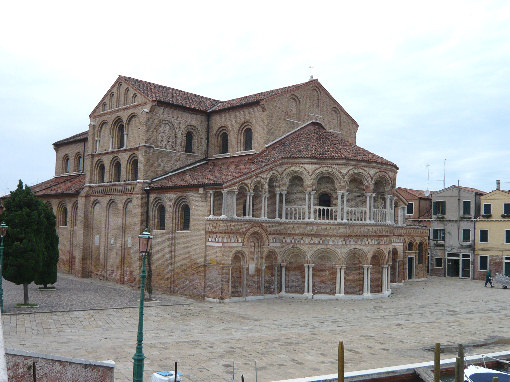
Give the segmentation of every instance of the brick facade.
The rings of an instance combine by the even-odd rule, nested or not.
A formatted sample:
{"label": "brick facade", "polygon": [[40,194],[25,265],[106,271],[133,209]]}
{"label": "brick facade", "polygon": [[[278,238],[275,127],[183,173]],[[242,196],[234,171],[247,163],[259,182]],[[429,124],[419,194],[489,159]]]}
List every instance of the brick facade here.
{"label": "brick facade", "polygon": [[[59,270],[83,277],[93,277],[136,286],[139,273],[138,234],[148,225],[154,237],[151,262],[154,288],[177,294],[221,300],[289,294],[310,297],[386,296],[390,291],[390,283],[426,277],[427,229],[404,225],[401,202],[395,198],[396,165],[355,145],[358,124],[317,80],[223,102],[130,78],[120,76],[91,114],[88,131],[55,143],[56,157],[55,178],[33,187],[35,193],[50,204],[57,215],[60,253]],[[78,155],[84,158],[83,169],[68,170],[61,163]],[[228,136],[228,151],[222,154],[224,137]]]}

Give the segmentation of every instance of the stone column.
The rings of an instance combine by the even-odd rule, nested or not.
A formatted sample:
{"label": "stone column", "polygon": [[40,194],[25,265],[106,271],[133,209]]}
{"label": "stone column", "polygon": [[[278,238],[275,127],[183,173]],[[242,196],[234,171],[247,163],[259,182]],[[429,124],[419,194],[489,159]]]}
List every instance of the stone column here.
{"label": "stone column", "polygon": [[316,192],[317,191],[311,191],[311,213],[310,211],[311,216],[311,220],[315,220],[314,205],[314,196]]}
{"label": "stone column", "polygon": [[210,213],[209,217],[213,217],[214,215],[214,191],[209,191],[210,195]]}
{"label": "stone column", "polygon": [[279,201],[280,191],[278,190],[275,191],[276,195],[276,210],[275,219],[280,219],[279,216]]}
{"label": "stone column", "polygon": [[387,290],[387,270],[388,266],[387,265],[383,265],[382,268],[383,268],[382,273],[382,293],[385,293]]}
{"label": "stone column", "polygon": [[260,293],[263,297],[265,290],[264,292],[265,286],[265,264],[262,264],[261,267],[261,279],[260,281],[261,289]]}
{"label": "stone column", "polygon": [[309,220],[309,215],[308,211],[309,205],[309,193],[307,190],[305,193],[305,206],[306,204],[305,213],[305,220]]}
{"label": "stone column", "polygon": [[339,295],[340,293],[340,279],[341,275],[340,270],[341,266],[337,265],[335,267],[337,271],[336,274],[336,282],[335,295]]}
{"label": "stone column", "polygon": [[391,287],[390,282],[391,284],[391,268],[388,264],[387,269],[387,290],[388,292],[391,291]]}
{"label": "stone column", "polygon": [[253,197],[254,193],[253,192],[249,192],[249,212],[248,216],[251,217],[253,217]]}
{"label": "stone column", "polygon": [[222,190],[222,213],[221,217],[224,218],[226,217],[226,206],[227,192],[226,190]]}
{"label": "stone column", "polygon": [[366,216],[365,221],[370,221],[370,193],[366,193]]}
{"label": "stone column", "polygon": [[371,293],[371,271],[372,265],[369,265],[367,271],[367,294],[370,295]]}
{"label": "stone column", "polygon": [[368,295],[369,291],[369,286],[368,279],[369,275],[368,273],[369,265],[363,265],[363,276],[364,280],[363,287],[363,295]]}
{"label": "stone column", "polygon": [[308,284],[309,290],[309,295],[312,296],[313,294],[313,287],[312,289],[313,283],[313,268],[314,264],[309,264],[309,273],[308,271],[309,280]]}
{"label": "stone column", "polygon": [[343,212],[343,221],[347,221],[347,199],[348,193],[346,190],[344,195]]}
{"label": "stone column", "polygon": [[244,217],[248,217],[249,215],[249,201],[250,203],[249,196],[249,192],[246,192],[245,209],[245,211],[243,211],[244,215]]}
{"label": "stone column", "polygon": [[233,200],[233,217],[236,217],[237,215],[237,210],[236,212],[237,206],[237,195],[238,191],[234,191]]}
{"label": "stone column", "polygon": [[263,211],[262,216],[263,218],[267,218],[267,209],[268,199],[269,195],[267,194],[263,194]]}
{"label": "stone column", "polygon": [[308,264],[304,264],[305,270],[305,279],[304,294],[305,296],[308,292],[308,281],[309,269]]}
{"label": "stone column", "polygon": [[230,299],[231,297],[232,278],[231,280],[232,273],[232,266],[229,266],[229,293],[228,295]]}
{"label": "stone column", "polygon": [[276,263],[274,266],[274,278],[273,276],[274,292],[276,296],[278,293],[277,283],[278,267]]}
{"label": "stone column", "polygon": [[283,198],[282,203],[282,220],[285,220],[286,218],[285,203],[286,205],[286,191],[282,191]]}
{"label": "stone column", "polygon": [[245,298],[246,298],[246,288],[247,290],[246,283],[247,273],[246,271],[248,267],[249,266],[245,265],[242,268],[242,297]]}
{"label": "stone column", "polygon": [[337,221],[341,221],[342,219],[342,207],[341,209],[342,203],[342,197],[343,191],[337,191]]}
{"label": "stone column", "polygon": [[342,297],[345,293],[345,266],[341,266],[340,281],[340,295],[342,295]]}
{"label": "stone column", "polygon": [[282,283],[281,294],[285,294],[285,263],[283,263],[281,264],[282,268],[282,275],[281,279]]}
{"label": "stone column", "polygon": [[370,202],[371,206],[370,211],[370,221],[374,222],[374,217],[375,199],[375,193],[371,193],[370,196]]}

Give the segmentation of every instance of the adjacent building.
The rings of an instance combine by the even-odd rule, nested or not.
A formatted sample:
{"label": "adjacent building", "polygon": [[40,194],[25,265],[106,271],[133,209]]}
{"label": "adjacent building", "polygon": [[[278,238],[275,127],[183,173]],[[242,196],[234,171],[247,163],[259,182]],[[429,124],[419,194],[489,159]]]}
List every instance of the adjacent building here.
{"label": "adjacent building", "polygon": [[481,196],[481,217],[476,223],[476,231],[475,240],[476,244],[475,257],[475,267],[474,278],[479,279],[484,279],[488,270],[490,270],[493,276],[497,273],[504,274],[510,277],[510,191],[501,190],[499,181],[498,180],[496,190]]}
{"label": "adjacent building", "polygon": [[56,212],[60,245],[59,270],[83,277],[92,277],[136,285],[140,268],[137,235],[148,226],[154,235],[151,268],[154,288],[173,293],[216,300],[259,298],[290,295],[319,298],[335,298],[388,296],[391,283],[426,277],[427,228],[404,225],[405,205],[396,197],[395,186],[398,168],[395,164],[356,145],[357,123],[317,80],[225,101],[218,100],[120,75],[91,112],[88,130],[54,143],[56,158],[55,177],[31,188]]}
{"label": "adjacent building", "polygon": [[475,224],[480,214],[480,199],[486,192],[471,188],[459,186],[452,186],[432,193],[432,219],[430,229],[430,275],[466,278],[474,278],[476,273],[474,257],[475,253]]}

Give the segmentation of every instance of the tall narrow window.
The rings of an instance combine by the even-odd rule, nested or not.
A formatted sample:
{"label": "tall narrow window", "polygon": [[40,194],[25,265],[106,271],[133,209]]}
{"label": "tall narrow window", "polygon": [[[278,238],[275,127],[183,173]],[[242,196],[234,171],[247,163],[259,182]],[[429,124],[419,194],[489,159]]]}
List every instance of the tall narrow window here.
{"label": "tall narrow window", "polygon": [[163,205],[159,205],[157,211],[157,229],[161,230],[165,230],[166,211],[164,206]]}
{"label": "tall narrow window", "polygon": [[131,162],[130,167],[130,180],[138,180],[138,161],[137,159],[133,159]]}
{"label": "tall narrow window", "polygon": [[65,173],[69,173],[70,171],[70,161],[68,157],[66,158],[65,159]]}
{"label": "tall narrow window", "polygon": [[409,215],[413,215],[414,213],[414,204],[413,202],[409,202],[407,205],[406,214]]}
{"label": "tall narrow window", "polygon": [[244,132],[244,150],[247,151],[252,150],[252,134],[253,136],[252,130],[251,128],[247,128]]}
{"label": "tall narrow window", "polygon": [[492,205],[489,203],[484,203],[483,206],[483,215],[491,215],[492,213]]}
{"label": "tall narrow window", "polygon": [[121,180],[121,165],[119,161],[117,161],[113,166],[113,176],[112,181],[115,182],[120,182]]}
{"label": "tall narrow window", "polygon": [[124,106],[128,105],[129,103],[129,88],[126,88],[124,94]]}
{"label": "tall narrow window", "polygon": [[97,179],[98,183],[104,183],[105,181],[105,168],[104,164],[101,163],[98,167],[98,174]]}
{"label": "tall narrow window", "polygon": [[503,214],[506,215],[510,215],[510,203],[504,203],[503,208]]}
{"label": "tall narrow window", "polygon": [[222,132],[220,136],[220,145],[221,145],[220,149],[220,153],[223,154],[228,153],[228,135],[226,132]]}
{"label": "tall narrow window", "polygon": [[181,226],[181,230],[189,230],[190,228],[190,208],[187,203],[182,206],[182,215]]}
{"label": "tall narrow window", "polygon": [[471,215],[471,201],[467,200],[464,200],[463,203],[463,215],[467,216]]}
{"label": "tall narrow window", "polygon": [[462,241],[465,242],[470,242],[471,240],[471,233],[470,229],[463,229],[462,232]]}
{"label": "tall narrow window", "polygon": [[480,229],[479,232],[479,242],[482,243],[488,243],[488,236],[489,238],[488,230],[486,229]]}
{"label": "tall narrow window", "polygon": [[188,153],[193,153],[193,133],[191,132],[187,132],[185,138],[185,152]]}
{"label": "tall narrow window", "polygon": [[409,251],[413,251],[413,244],[414,243],[410,242],[408,244],[407,250]]}

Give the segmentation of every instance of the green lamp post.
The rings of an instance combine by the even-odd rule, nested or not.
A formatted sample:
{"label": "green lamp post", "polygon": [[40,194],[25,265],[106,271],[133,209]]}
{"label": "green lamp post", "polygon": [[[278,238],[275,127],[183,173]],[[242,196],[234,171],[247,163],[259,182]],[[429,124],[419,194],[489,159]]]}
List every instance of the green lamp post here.
{"label": "green lamp post", "polygon": [[1,313],[4,313],[3,302],[3,290],[2,286],[3,270],[3,259],[4,241],[4,237],[6,234],[8,226],[3,222],[0,225],[0,309]]}
{"label": "green lamp post", "polygon": [[143,319],[144,299],[144,295],[146,272],[145,262],[147,253],[151,251],[152,238],[147,228],[143,233],[139,235],[139,244],[140,254],[142,258],[141,281],[140,289],[141,291],[138,329],[136,351],[133,357],[134,362],[133,367],[133,382],[143,382],[144,362],[145,357],[143,353]]}

